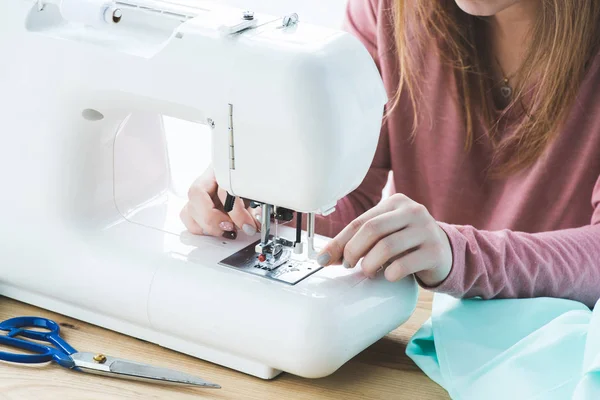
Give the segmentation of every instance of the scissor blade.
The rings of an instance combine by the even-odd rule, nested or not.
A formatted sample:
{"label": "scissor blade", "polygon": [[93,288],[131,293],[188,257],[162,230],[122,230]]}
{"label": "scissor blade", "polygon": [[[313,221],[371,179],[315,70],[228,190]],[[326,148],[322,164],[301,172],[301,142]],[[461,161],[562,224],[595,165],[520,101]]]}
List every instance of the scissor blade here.
{"label": "scissor blade", "polygon": [[[108,356],[98,357],[92,353],[86,353],[80,352],[71,355],[78,369],[87,372],[117,377],[161,383],[181,384],[220,389],[220,385],[206,381],[192,375],[185,373],[164,368],[157,367]],[[95,358],[103,360],[99,363]]]}
{"label": "scissor blade", "polygon": [[115,360],[110,366],[110,371],[113,373],[136,377],[147,379],[163,381],[175,383],[184,384],[214,388],[221,388],[220,385],[208,382],[194,376],[185,373],[148,365],[135,363],[124,360]]}

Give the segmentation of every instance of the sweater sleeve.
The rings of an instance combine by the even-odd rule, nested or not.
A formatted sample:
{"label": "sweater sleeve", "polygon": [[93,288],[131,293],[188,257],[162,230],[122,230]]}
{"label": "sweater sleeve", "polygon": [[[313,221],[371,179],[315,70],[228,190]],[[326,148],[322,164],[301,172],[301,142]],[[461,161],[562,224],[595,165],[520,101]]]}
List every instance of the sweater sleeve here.
{"label": "sweater sleeve", "polygon": [[498,231],[486,231],[478,230],[471,226],[459,226],[440,223],[449,238],[453,252],[453,266],[448,278],[438,286],[430,289],[458,297],[480,297],[485,299],[500,298],[552,297],[576,300],[592,308],[600,296],[600,177],[596,183],[592,198],[593,214],[590,225],[569,229],[537,233],[525,233],[506,230]]}
{"label": "sweater sleeve", "polygon": [[[338,202],[334,213],[326,217],[316,217],[316,230],[319,234],[332,237],[339,233],[347,224],[380,202],[382,198],[382,193],[387,181],[391,168],[389,140],[387,126],[383,123],[376,152],[369,170],[359,187]],[[347,5],[344,23],[344,29],[358,38],[370,53],[381,72],[377,46],[377,0],[349,0]]]}

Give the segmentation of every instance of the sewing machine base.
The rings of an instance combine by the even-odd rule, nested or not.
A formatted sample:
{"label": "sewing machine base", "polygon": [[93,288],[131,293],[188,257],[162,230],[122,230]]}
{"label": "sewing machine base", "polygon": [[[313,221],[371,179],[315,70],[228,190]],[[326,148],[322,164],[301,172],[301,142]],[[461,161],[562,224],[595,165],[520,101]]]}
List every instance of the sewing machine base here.
{"label": "sewing machine base", "polygon": [[[95,234],[76,231],[42,235],[47,239],[35,244],[35,251],[20,251],[28,242],[28,230],[13,232],[12,243],[18,243],[2,254],[13,262],[0,269],[0,294],[49,310],[150,342],[264,379],[271,379],[283,371],[307,378],[320,378],[331,374],[353,357],[406,321],[415,309],[418,291],[414,278],[410,277],[398,282],[388,282],[381,274],[375,279],[366,278],[359,267],[349,270],[340,266],[322,268],[293,285],[220,265],[220,261],[254,244],[256,240],[242,234],[234,241],[192,235],[186,232],[178,235],[127,220],[123,220]],[[138,220],[150,224],[162,209],[158,204],[136,213]],[[292,237],[293,232],[282,230],[283,236]],[[325,238],[319,238],[318,244],[322,245]]]}
{"label": "sewing machine base", "polygon": [[32,305],[43,305],[44,309],[54,311],[78,320],[85,321],[98,326],[152,343],[158,344],[162,347],[169,349],[236,370],[266,380],[272,379],[283,373],[281,371],[251,360],[240,357],[233,354],[203,346],[171,335],[165,335],[150,329],[128,323],[122,320],[115,319],[107,316],[102,316],[68,303],[63,302],[54,298],[43,296],[4,284],[0,284],[0,292],[4,296]]}

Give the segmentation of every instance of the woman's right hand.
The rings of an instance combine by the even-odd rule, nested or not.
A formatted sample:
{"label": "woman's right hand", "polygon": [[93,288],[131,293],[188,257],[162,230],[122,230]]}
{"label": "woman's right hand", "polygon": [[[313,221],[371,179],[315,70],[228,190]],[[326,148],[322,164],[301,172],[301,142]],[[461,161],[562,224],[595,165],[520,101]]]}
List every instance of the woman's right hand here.
{"label": "woman's right hand", "polygon": [[239,229],[251,236],[255,235],[260,229],[260,207],[254,209],[248,208],[241,199],[236,198],[233,209],[230,213],[226,213],[223,206],[227,195],[226,191],[220,188],[216,181],[213,168],[211,166],[192,184],[188,192],[188,202],[181,211],[180,217],[188,230],[193,234],[214,236],[235,239]]}

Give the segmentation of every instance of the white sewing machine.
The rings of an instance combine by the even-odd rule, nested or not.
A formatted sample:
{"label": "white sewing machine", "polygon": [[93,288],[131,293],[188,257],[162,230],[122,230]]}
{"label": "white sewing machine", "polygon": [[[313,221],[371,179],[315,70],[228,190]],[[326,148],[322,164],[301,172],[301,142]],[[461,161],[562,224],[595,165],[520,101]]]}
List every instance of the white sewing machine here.
{"label": "white sewing machine", "polygon": [[[0,148],[0,180],[4,188],[0,203],[0,294],[154,343],[269,380],[282,371],[306,377],[324,377],[408,319],[416,305],[417,287],[413,277],[392,284],[382,277],[367,280],[358,267],[349,271],[341,267],[320,268],[311,258],[326,239],[314,235],[314,215],[332,213],[337,201],[359,186],[369,167],[377,144],[386,95],[374,62],[359,41],[351,35],[298,22],[295,15],[273,17],[203,2],[191,7],[161,1],[13,0],[0,3],[0,119],[5,144]],[[276,235],[269,235],[270,218],[264,218],[261,238],[241,235],[235,241],[187,234],[178,217],[179,206],[174,206],[162,115],[210,125],[212,129],[212,158],[218,183],[232,195],[252,200],[285,220],[293,212],[306,213],[309,227],[299,242],[295,227],[281,226]]]}

